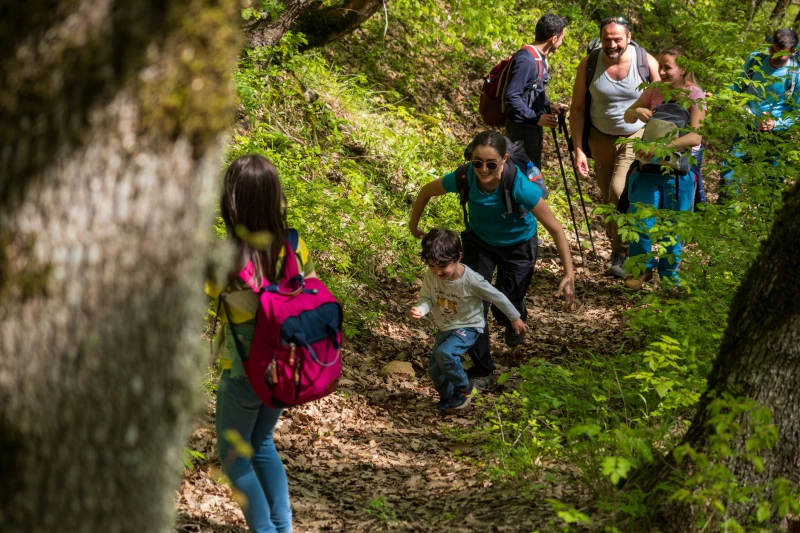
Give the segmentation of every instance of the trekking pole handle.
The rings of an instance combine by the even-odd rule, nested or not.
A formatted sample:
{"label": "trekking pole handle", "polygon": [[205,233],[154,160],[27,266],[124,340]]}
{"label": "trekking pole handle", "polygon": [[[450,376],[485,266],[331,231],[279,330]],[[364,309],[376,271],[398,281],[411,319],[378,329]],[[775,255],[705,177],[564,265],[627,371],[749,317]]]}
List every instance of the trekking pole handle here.
{"label": "trekking pole handle", "polygon": [[569,152],[574,152],[574,145],[571,136],[570,137],[566,123],[566,114],[558,114],[559,129],[563,131],[562,132],[567,142]]}

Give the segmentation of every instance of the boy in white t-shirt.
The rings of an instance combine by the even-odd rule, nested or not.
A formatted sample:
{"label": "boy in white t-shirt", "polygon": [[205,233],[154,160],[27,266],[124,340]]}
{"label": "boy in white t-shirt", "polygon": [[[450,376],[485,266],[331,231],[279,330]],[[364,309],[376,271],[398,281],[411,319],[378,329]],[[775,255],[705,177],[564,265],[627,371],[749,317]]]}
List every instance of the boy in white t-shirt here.
{"label": "boy in white t-shirt", "polygon": [[496,305],[511,321],[511,326],[517,335],[527,331],[527,327],[521,319],[520,314],[507,298],[480,275],[460,262],[463,254],[460,239],[454,231],[434,228],[422,240],[422,258],[429,267],[423,280],[419,302],[410,311],[410,318],[418,320],[430,312],[438,329],[428,371],[440,396],[436,408],[443,411],[449,409],[461,409],[470,404],[471,385],[461,363],[460,355],[468,351],[485,327],[482,301],[486,300]]}

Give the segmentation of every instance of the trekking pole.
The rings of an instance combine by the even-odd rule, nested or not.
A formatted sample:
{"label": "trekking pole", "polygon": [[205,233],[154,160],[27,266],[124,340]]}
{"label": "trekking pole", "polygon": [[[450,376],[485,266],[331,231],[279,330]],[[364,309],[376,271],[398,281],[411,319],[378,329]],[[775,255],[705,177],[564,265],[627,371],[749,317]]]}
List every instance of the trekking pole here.
{"label": "trekking pole", "polygon": [[571,200],[566,175],[564,168],[563,161],[557,136],[556,128],[551,128],[557,153],[559,163],[563,180],[571,217],[576,236],[578,246],[581,256],[583,266],[586,266],[586,264],[582,246]]}
{"label": "trekking pole", "polygon": [[576,182],[582,209],[587,226],[587,229],[592,249],[594,255],[595,263],[599,265],[599,261],[594,242],[589,218],[588,215],[583,196],[579,177],[575,169],[575,164],[573,155],[574,147],[573,143],[568,131],[564,114],[559,114],[558,116],[559,128],[561,131],[567,142],[567,146],[574,175]]}

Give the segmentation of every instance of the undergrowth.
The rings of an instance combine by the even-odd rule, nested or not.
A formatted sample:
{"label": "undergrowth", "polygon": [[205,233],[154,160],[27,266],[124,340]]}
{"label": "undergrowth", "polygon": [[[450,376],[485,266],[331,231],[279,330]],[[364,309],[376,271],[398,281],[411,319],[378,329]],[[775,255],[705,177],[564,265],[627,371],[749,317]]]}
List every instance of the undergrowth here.
{"label": "undergrowth", "polygon": [[[648,0],[640,6],[593,1],[580,5],[501,0],[485,5],[456,0],[399,0],[390,4],[390,31],[383,38],[384,21],[375,16],[351,36],[320,51],[299,52],[303,36],[289,33],[279,46],[248,51],[234,77],[241,113],[227,158],[260,152],[275,163],[286,191],[290,226],[297,228],[313,251],[318,272],[346,308],[346,334],[351,337],[364,332],[380,320],[384,308],[370,293],[378,285],[414,286],[422,271],[417,242],[407,229],[409,208],[419,187],[458,166],[465,141],[478,129],[477,96],[482,77],[496,61],[530,40],[536,20],[545,12],[558,11],[571,21],[565,46],[552,59],[553,81],[548,91],[553,101],[568,102],[574,73],[589,40],[596,35],[598,17],[623,12],[634,22],[634,38],[654,51],[677,42],[700,59],[691,63],[713,95],[703,134],[712,156],[703,171],[709,183],[734,135],[742,132],[741,98],[726,90],[747,52],[760,46],[767,15],[749,12],[747,4],[706,0],[684,4],[675,0]],[[629,342],[611,357],[584,351],[572,363],[533,359],[513,372],[518,387],[488,406],[484,428],[489,473],[497,479],[521,479],[532,494],[569,480],[593,505],[577,509],[569,502],[549,499],[558,528],[589,527],[617,531],[645,513],[644,494],[618,488],[632,474],[676,447],[688,426],[720,344],[732,296],[768,231],[781,200],[775,177],[796,174],[799,164],[796,146],[788,146],[782,167],[736,170],[746,181],[742,194],[723,207],[710,205],[691,216],[642,211],[638,217],[597,210],[615,218],[634,240],[641,216],[655,216],[654,240],[678,229],[689,245],[683,256],[682,286],[630,295],[635,305],[627,314]],[[680,457],[708,467],[710,477],[675,488],[676,497],[714,502],[718,510],[731,504],[731,480],[724,475],[725,454],[705,456],[683,448]],[[432,201],[420,224],[460,230],[461,214],[455,194]],[[770,418],[757,407],[729,398],[719,400],[716,422],[733,413],[750,412],[765,435],[755,450],[771,446]],[[773,502],[764,501],[756,490],[735,497],[753,497],[759,510],[748,531],[789,510],[787,486],[781,485]],[[558,168],[550,162],[543,169],[556,215],[565,222],[568,208]],[[739,428],[731,421],[716,433],[722,441]],[[372,504],[376,513],[385,513],[384,505]]]}

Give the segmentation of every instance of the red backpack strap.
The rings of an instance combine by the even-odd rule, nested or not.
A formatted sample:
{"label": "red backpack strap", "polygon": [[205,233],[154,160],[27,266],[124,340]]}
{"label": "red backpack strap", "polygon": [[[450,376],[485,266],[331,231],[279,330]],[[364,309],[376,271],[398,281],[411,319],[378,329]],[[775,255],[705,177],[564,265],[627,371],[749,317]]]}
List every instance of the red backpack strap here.
{"label": "red backpack strap", "polygon": [[[524,45],[521,49],[527,50],[533,57],[537,66],[537,76],[534,85],[537,86],[541,83],[544,78],[545,73],[549,72],[549,66],[545,57],[532,45]],[[544,67],[539,66],[540,62]]]}
{"label": "red backpack strap", "polygon": [[271,281],[264,279],[262,287],[253,287],[252,282],[254,275],[254,268],[252,262],[248,262],[240,272],[239,276],[250,288],[257,292],[260,290],[266,290],[270,292],[278,292],[284,294],[289,294],[301,291],[304,284],[303,276],[299,271],[296,251],[299,246],[299,235],[295,229],[289,228],[285,245],[286,252],[284,255],[284,260],[279,284],[272,283]]}

